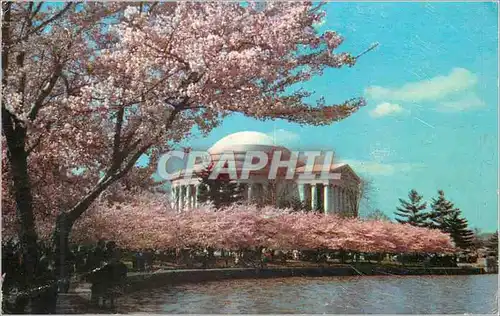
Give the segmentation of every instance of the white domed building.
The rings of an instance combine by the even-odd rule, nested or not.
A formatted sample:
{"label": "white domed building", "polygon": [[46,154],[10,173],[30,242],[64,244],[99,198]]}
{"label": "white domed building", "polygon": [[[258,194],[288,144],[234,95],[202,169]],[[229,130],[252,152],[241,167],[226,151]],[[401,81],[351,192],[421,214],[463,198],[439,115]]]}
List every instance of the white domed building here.
{"label": "white domed building", "polygon": [[[318,210],[327,214],[340,214],[346,216],[357,216],[359,205],[360,179],[348,164],[330,164],[329,171],[336,177],[326,179],[320,175],[324,167],[323,162],[325,156],[316,157],[314,164],[306,161],[300,154],[295,165],[293,177],[287,176],[288,167],[284,166],[277,169],[277,175],[275,180],[269,180],[269,174],[272,157],[275,152],[281,152],[280,161],[285,162],[295,155],[287,148],[275,143],[274,139],[263,133],[252,131],[245,131],[228,135],[215,143],[208,151],[212,164],[225,159],[224,155],[230,153],[234,160],[235,171],[238,176],[236,182],[242,184],[245,188],[245,199],[252,203],[262,203],[279,205],[288,200],[295,200],[311,206],[311,209]],[[196,177],[196,174],[206,168],[198,164],[192,170],[184,168],[173,177],[171,185],[171,199],[175,208],[179,210],[186,210],[198,205],[197,197],[199,191],[200,179]],[[267,165],[258,170],[247,170],[249,177],[238,178],[245,169],[244,160],[248,152],[263,152],[269,157]],[[300,176],[309,170],[313,176],[306,179]],[[194,174],[186,178],[185,174]]]}

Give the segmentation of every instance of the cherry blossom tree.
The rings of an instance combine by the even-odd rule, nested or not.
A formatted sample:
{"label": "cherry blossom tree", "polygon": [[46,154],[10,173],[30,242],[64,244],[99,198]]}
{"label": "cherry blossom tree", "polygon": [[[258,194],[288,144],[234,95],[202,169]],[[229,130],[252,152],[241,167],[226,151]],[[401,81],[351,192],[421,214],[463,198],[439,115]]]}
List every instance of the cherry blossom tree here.
{"label": "cherry blossom tree", "polygon": [[[100,26],[99,21],[119,10],[119,5],[90,4],[79,8],[73,3],[69,3],[52,7],[43,3],[24,3],[2,2],[2,172],[2,181],[11,191],[3,196],[3,202],[11,195],[14,201],[5,203],[11,209],[6,211],[15,212],[19,223],[19,236],[23,251],[26,284],[30,285],[38,255],[36,245],[37,237],[35,224],[34,203],[43,200],[40,206],[50,206],[60,186],[64,186],[69,167],[75,164],[75,157],[82,160],[78,163],[84,166],[83,160],[89,161],[90,154],[84,155],[76,149],[73,154],[71,150],[87,146],[84,140],[64,132],[62,128],[67,121],[78,120],[60,106],[60,101],[70,94],[77,93],[78,89],[85,84],[85,66],[106,39],[99,30]],[[44,186],[52,188],[47,190],[50,194],[41,199],[36,195],[42,191]],[[40,192],[33,192],[33,186],[40,187]],[[81,184],[83,189],[86,178],[82,177]],[[53,142],[57,135],[61,138]],[[89,46],[90,41],[95,47]],[[66,163],[53,164],[62,161]]]}
{"label": "cherry blossom tree", "polygon": [[306,212],[302,213],[289,210],[269,207],[259,208],[253,205],[236,204],[221,210],[206,206],[180,213],[170,209],[169,203],[161,196],[145,192],[139,195],[135,203],[99,203],[76,223],[72,237],[77,242],[94,242],[100,239],[114,240],[119,246],[129,249],[153,248],[158,249],[193,248],[216,248],[237,251],[263,247],[282,250],[339,250],[376,253],[442,253],[455,251],[450,236],[436,230],[377,220],[371,221]]}
{"label": "cherry blossom tree", "polygon": [[[99,196],[113,186],[134,183],[134,174],[150,175],[159,155],[177,142],[189,136],[194,127],[206,134],[226,116],[236,111],[258,119],[283,119],[304,124],[325,125],[348,117],[364,104],[363,100],[355,99],[338,104],[327,104],[321,97],[315,105],[304,101],[312,92],[293,88],[328,69],[354,65],[356,58],[349,54],[335,52],[344,39],[333,30],[319,34],[313,26],[324,18],[321,6],[310,3],[270,3],[264,10],[256,10],[253,4],[245,6],[238,3],[163,3],[131,5],[116,3],[70,3],[52,6],[44,3],[26,3],[4,2],[2,6],[2,69],[3,73],[2,116],[3,158],[6,171],[2,179],[9,187],[20,229],[19,234],[25,254],[27,277],[31,275],[37,258],[35,222],[39,208],[55,216],[54,241],[61,254],[66,249],[71,228]],[[137,160],[146,154],[149,160],[148,168],[136,168]]]}

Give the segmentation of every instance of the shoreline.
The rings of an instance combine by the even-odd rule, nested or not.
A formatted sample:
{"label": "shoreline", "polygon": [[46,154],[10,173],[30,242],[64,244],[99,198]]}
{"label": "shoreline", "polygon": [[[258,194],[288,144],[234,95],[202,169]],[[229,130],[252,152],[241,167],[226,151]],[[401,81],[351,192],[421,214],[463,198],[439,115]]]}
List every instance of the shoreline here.
{"label": "shoreline", "polygon": [[396,276],[435,275],[470,275],[491,274],[486,272],[484,268],[462,267],[431,267],[427,268],[421,267],[398,267],[373,264],[350,264],[348,265],[342,265],[326,267],[289,267],[257,268],[226,268],[204,269],[189,269],[161,270],[154,272],[128,273],[127,278],[127,284],[125,292],[130,293],[144,289],[161,287],[170,285],[205,282],[232,279],[253,279],[270,278],[293,277],[315,277],[338,276],[361,276],[392,275]]}
{"label": "shoreline", "polygon": [[[279,267],[257,268],[225,268],[203,269],[183,269],[161,270],[153,272],[131,272],[127,274],[126,286],[123,293],[125,295],[145,290],[159,288],[174,285],[243,279],[266,279],[290,277],[320,277],[337,276],[341,277],[360,276],[405,276],[446,275],[450,276],[496,274],[486,272],[485,268],[463,267],[432,267],[428,268],[418,267],[399,267],[360,263],[320,267]],[[69,297],[59,298],[58,305],[64,301],[63,306],[58,309],[59,313],[70,314],[80,314],[85,311],[97,314],[108,313],[114,313],[118,312],[107,308],[91,306],[90,301],[90,283],[77,283],[70,292],[74,295],[69,303]]]}

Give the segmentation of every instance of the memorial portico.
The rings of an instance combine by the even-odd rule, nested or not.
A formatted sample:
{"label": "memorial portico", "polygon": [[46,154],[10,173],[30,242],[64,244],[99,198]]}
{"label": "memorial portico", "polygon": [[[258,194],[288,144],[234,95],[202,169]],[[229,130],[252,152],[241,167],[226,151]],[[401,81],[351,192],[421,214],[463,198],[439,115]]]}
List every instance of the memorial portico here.
{"label": "memorial portico", "polygon": [[356,193],[351,193],[350,188],[343,187],[342,184],[336,183],[338,181],[328,181],[322,183],[318,182],[314,183],[298,183],[299,196],[302,203],[310,205],[311,209],[316,210],[321,206],[320,210],[327,214],[336,213],[347,213],[351,212],[352,204],[350,200],[350,195]]}
{"label": "memorial portico", "polygon": [[[357,216],[356,200],[358,196],[360,179],[348,164],[333,164],[329,165],[329,171],[333,176],[328,178],[320,177],[324,167],[322,161],[311,167],[302,162],[298,161],[293,179],[287,179],[283,176],[278,176],[274,181],[275,185],[273,189],[278,190],[288,198],[298,199],[305,205],[309,205],[312,210],[316,210],[328,214],[338,214],[352,216]],[[273,139],[266,134],[255,132],[240,132],[224,137],[213,145],[208,151],[213,162],[217,162],[224,153],[229,151],[233,153],[236,161],[235,165],[238,171],[241,172],[245,153],[249,151],[259,151],[267,153],[272,156],[273,151],[281,151],[284,157],[291,152],[284,147],[275,144]],[[172,207],[180,211],[197,207],[200,188],[200,179],[194,177],[186,179],[184,173],[195,174],[197,170],[181,170],[172,181],[171,192]],[[264,200],[270,189],[270,181],[267,175],[268,169],[264,168],[259,172],[249,174],[249,178],[234,180],[245,187],[245,197],[247,201],[257,203]],[[310,173],[308,177],[301,177],[306,171]]]}

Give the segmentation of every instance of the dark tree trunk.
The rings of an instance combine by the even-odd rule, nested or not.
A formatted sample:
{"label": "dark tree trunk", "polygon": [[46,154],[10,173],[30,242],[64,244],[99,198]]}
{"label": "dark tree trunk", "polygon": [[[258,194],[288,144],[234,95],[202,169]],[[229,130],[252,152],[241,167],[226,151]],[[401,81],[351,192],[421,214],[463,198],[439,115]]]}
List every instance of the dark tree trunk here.
{"label": "dark tree trunk", "polygon": [[38,256],[37,238],[33,210],[33,199],[28,171],[28,153],[25,148],[26,142],[26,129],[23,125],[24,123],[19,121],[2,105],[2,131],[6,138],[7,148],[7,156],[13,183],[13,190],[16,203],[16,211],[20,226],[19,236],[22,252],[22,268],[23,274],[21,287],[26,290],[33,284]]}
{"label": "dark tree trunk", "polygon": [[64,280],[69,278],[70,272],[68,268],[68,259],[70,255],[69,237],[73,223],[69,218],[67,213],[63,212],[57,216],[55,229],[52,242],[54,247],[55,254],[55,258],[54,258],[57,269],[56,273],[59,280]]}
{"label": "dark tree trunk", "polygon": [[20,221],[20,228],[19,235],[23,253],[23,263],[26,282],[30,283],[33,278],[38,256],[37,237],[33,212],[32,195],[27,169],[27,157],[24,151],[20,151],[17,153],[11,155],[11,162],[13,174],[15,195],[18,221]]}
{"label": "dark tree trunk", "polygon": [[260,246],[258,247],[257,247],[255,260],[256,260],[257,265],[261,268],[263,267],[264,263],[262,259],[262,250],[265,248],[261,246]]}
{"label": "dark tree trunk", "polygon": [[340,253],[341,264],[344,264],[345,262],[345,254],[346,254],[344,250],[341,250]]}
{"label": "dark tree trunk", "polygon": [[210,268],[211,268],[215,265],[216,261],[214,252],[216,251],[213,248],[209,247],[207,249],[208,254],[207,255],[208,263],[207,267]]}

